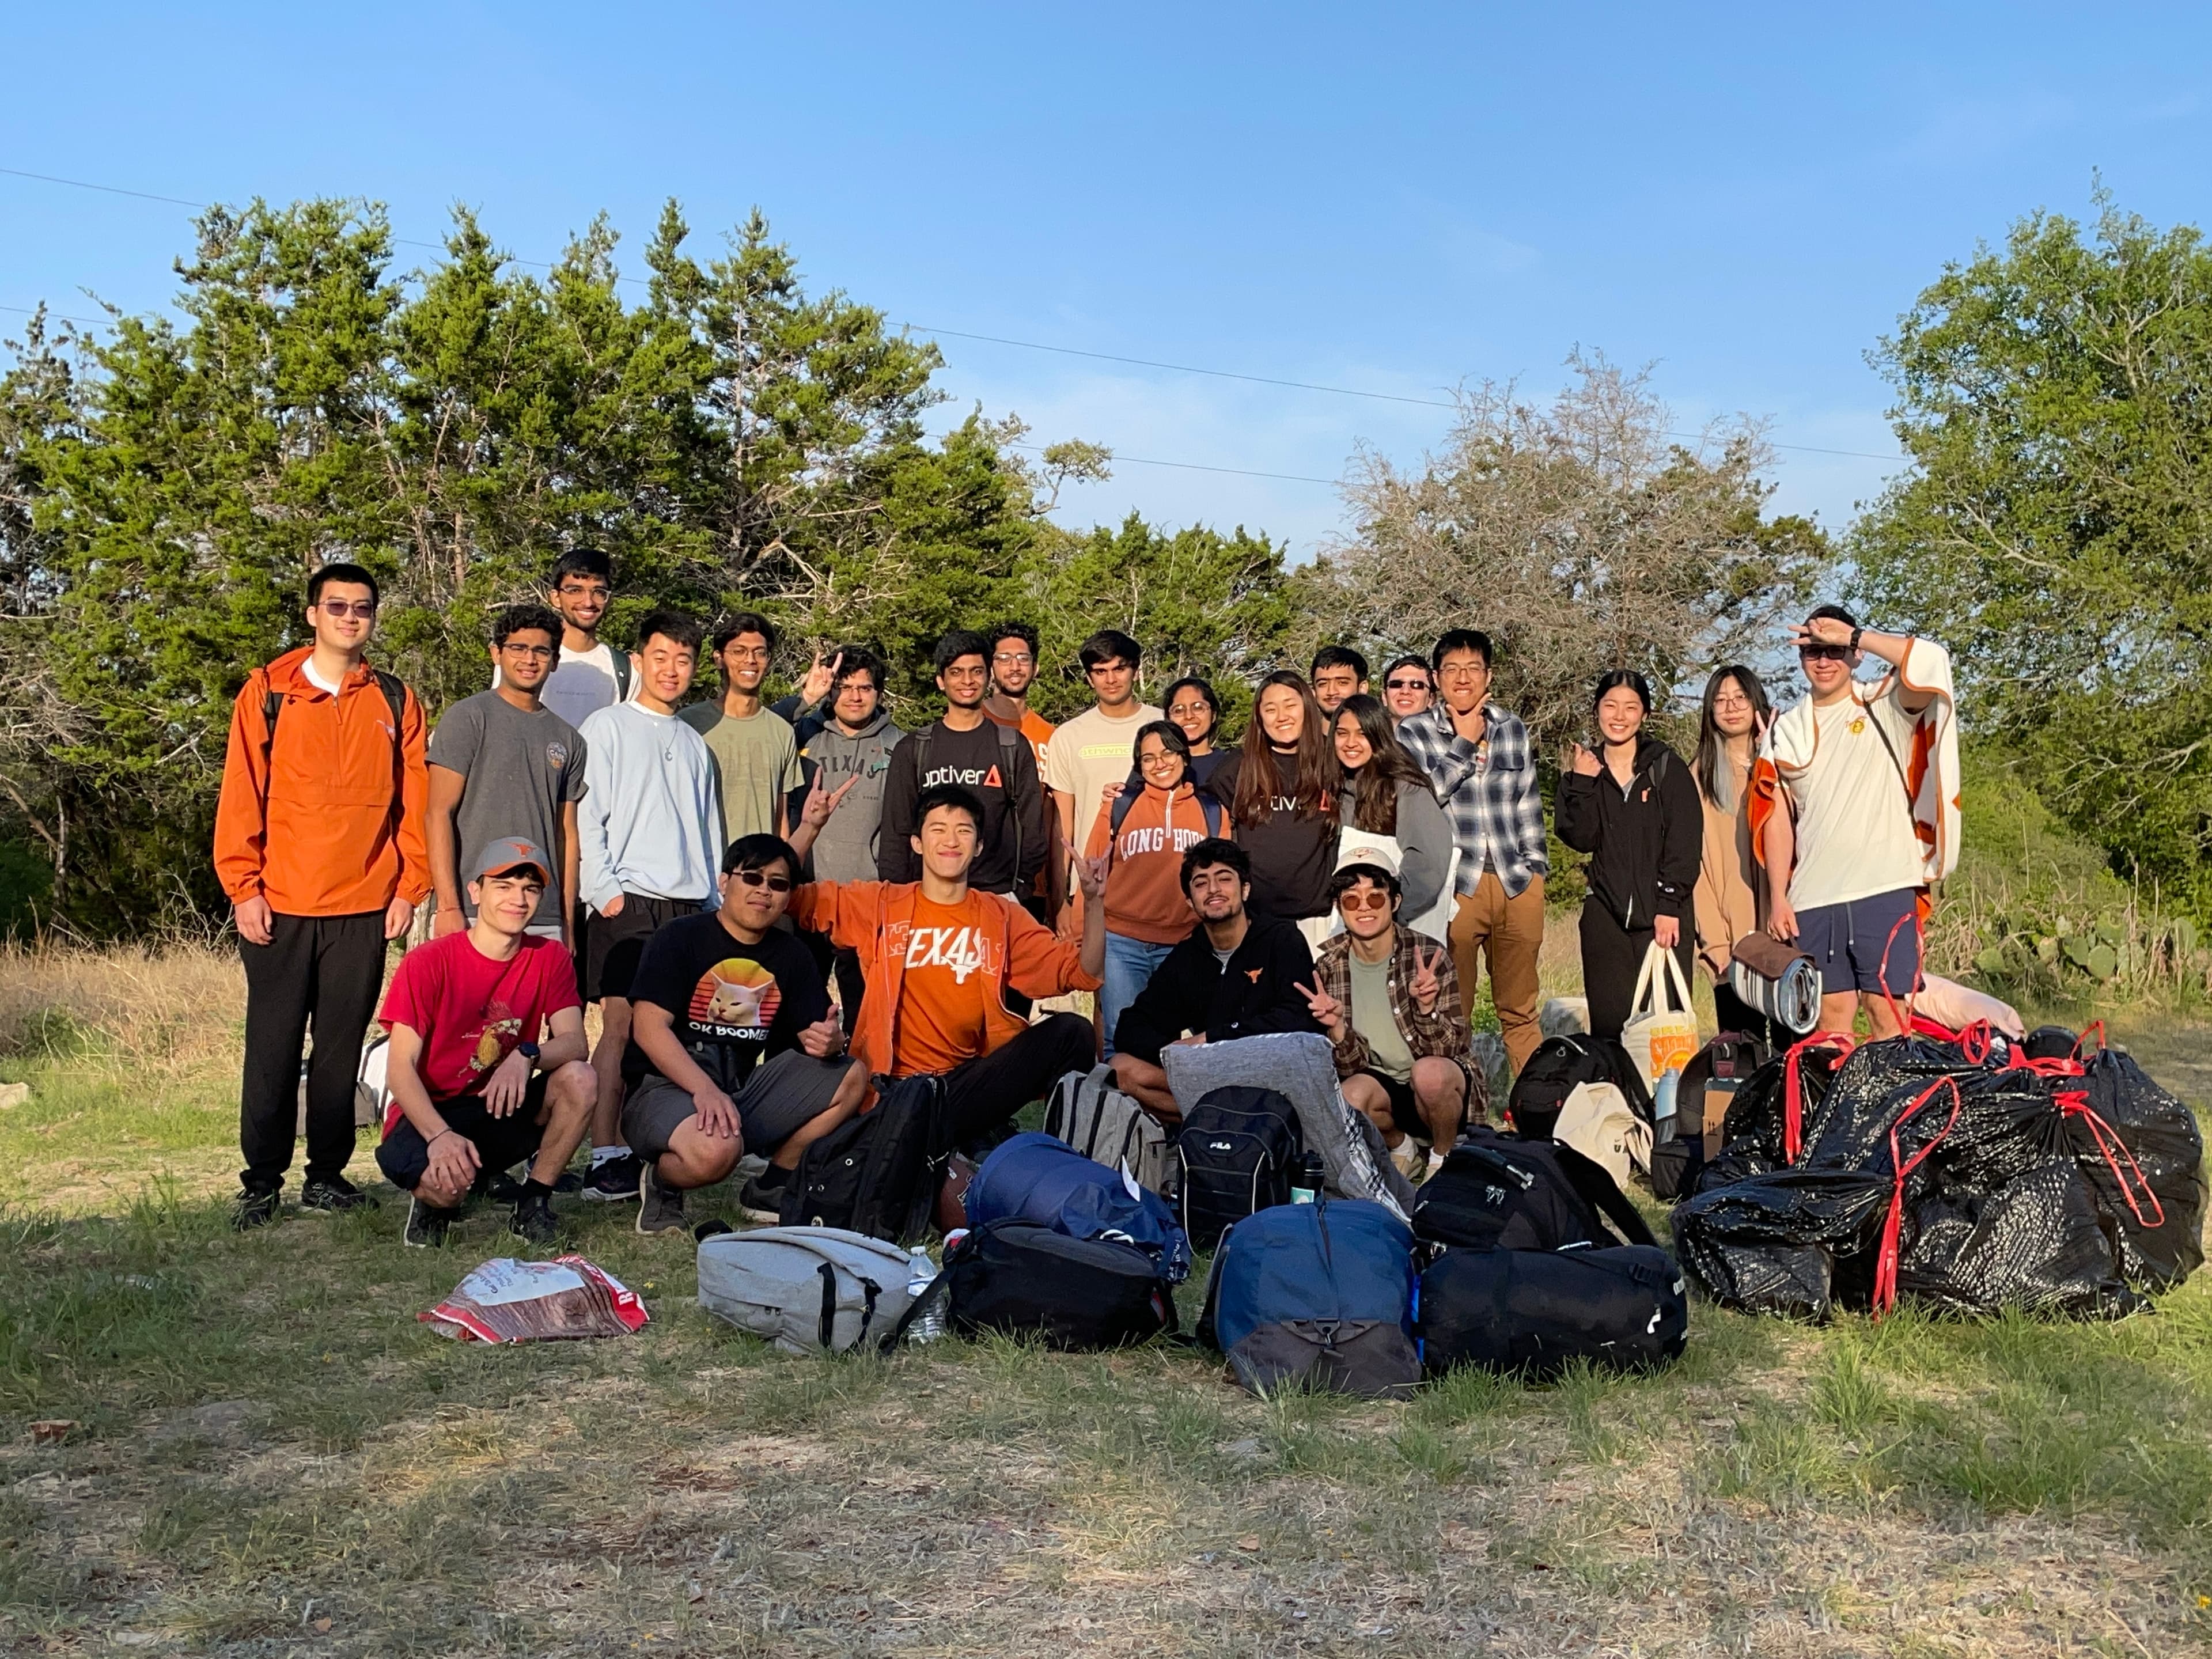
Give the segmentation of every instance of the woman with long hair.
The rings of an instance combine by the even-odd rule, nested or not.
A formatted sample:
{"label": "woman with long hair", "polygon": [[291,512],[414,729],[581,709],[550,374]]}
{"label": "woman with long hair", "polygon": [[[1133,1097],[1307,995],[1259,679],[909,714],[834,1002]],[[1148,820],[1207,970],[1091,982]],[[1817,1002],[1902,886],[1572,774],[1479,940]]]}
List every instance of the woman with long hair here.
{"label": "woman with long hair", "polygon": [[1332,740],[1339,769],[1338,817],[1345,830],[1390,839],[1396,844],[1402,900],[1400,913],[1409,927],[1427,916],[1444,893],[1454,843],[1450,827],[1425,773],[1397,740],[1389,711],[1377,698],[1364,693],[1350,696],[1339,707],[1332,725]]}
{"label": "woman with long hair", "polygon": [[1225,752],[1217,747],[1216,736],[1221,713],[1220,698],[1206,679],[1191,675],[1173,682],[1166,690],[1162,706],[1167,720],[1177,726],[1188,741],[1191,775],[1196,785],[1204,787]]}
{"label": "woman with long hair", "polygon": [[1323,935],[1333,916],[1329,889],[1338,834],[1334,795],[1337,766],[1324,718],[1304,677],[1286,669],[1271,674],[1260,684],[1242,746],[1226,755],[1208,781],[1207,790],[1229,810],[1237,838],[1252,859],[1252,903],[1284,920],[1295,921],[1311,943]]}
{"label": "woman with long hair", "polygon": [[1113,1057],[1115,1030],[1124,1010],[1133,1002],[1173,948],[1190,933],[1194,920],[1180,879],[1183,853],[1207,836],[1229,834],[1225,811],[1210,798],[1201,800],[1191,775],[1189,746],[1182,730],[1165,719],[1143,725],[1133,743],[1134,781],[1102,796],[1084,853],[1088,860],[1107,859],[1105,959],[1097,1014],[1106,1058]]}
{"label": "woman with long hair", "polygon": [[1693,894],[1699,872],[1704,819],[1691,770],[1668,746],[1642,730],[1650,708],[1650,688],[1643,675],[1623,668],[1607,672],[1597,683],[1592,703],[1599,752],[1574,743],[1563,757],[1555,815],[1556,833],[1568,847],[1591,855],[1579,933],[1591,1033],[1617,1038],[1628,1019],[1639,969],[1653,943],[1677,955],[1686,983],[1691,968]]}
{"label": "woman with long hair", "polygon": [[1765,926],[1762,876],[1754,859],[1750,817],[1750,776],[1761,738],[1772,719],[1771,703],[1759,676],[1747,665],[1726,665],[1713,671],[1704,691],[1693,772],[1702,808],[1702,862],[1694,895],[1698,960],[1712,977],[1718,1030],[1753,1036],[1772,1046],[1792,1039],[1735,994],[1730,981],[1733,944]]}

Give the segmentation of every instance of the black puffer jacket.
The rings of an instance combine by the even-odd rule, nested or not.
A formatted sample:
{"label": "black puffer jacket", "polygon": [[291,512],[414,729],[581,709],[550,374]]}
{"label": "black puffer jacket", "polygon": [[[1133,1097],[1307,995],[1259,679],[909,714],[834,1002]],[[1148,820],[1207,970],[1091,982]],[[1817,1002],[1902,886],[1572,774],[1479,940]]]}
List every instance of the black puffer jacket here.
{"label": "black puffer jacket", "polygon": [[1560,778],[1555,812],[1555,832],[1569,848],[1593,855],[1588,875],[1590,891],[1626,929],[1648,929],[1659,915],[1687,918],[1702,861],[1703,811],[1690,769],[1667,744],[1646,736],[1638,743],[1633,778],[1625,790],[1604,766],[1595,778],[1565,771]]}

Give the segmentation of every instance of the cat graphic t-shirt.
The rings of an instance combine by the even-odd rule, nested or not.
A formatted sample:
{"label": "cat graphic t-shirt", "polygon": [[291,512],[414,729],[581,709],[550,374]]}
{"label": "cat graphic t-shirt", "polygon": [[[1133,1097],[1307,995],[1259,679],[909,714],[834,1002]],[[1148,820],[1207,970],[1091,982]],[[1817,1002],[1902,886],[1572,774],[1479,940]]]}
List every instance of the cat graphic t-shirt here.
{"label": "cat graphic t-shirt", "polygon": [[559,941],[540,937],[524,937],[514,957],[502,963],[484,956],[465,931],[431,941],[406,952],[395,973],[379,1017],[386,1028],[403,1024],[423,1038],[419,1075],[434,1102],[480,1093],[491,1073],[521,1042],[538,1040],[545,1018],[580,1005],[572,959]]}
{"label": "cat graphic t-shirt", "polygon": [[[643,950],[630,993],[632,1002],[650,1003],[669,1013],[675,1036],[720,1088],[734,1097],[760,1060],[797,1046],[798,1032],[830,1012],[825,979],[811,952],[791,933],[773,928],[755,944],[742,943],[725,925],[716,911],[673,920],[654,933]],[[624,1052],[623,1075],[631,1087],[658,1069],[633,1037]]]}

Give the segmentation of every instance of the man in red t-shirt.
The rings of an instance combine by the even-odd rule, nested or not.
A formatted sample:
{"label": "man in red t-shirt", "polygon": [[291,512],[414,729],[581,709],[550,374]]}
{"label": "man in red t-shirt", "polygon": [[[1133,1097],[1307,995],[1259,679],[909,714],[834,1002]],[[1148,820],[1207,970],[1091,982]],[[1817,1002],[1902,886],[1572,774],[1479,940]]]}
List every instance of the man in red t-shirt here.
{"label": "man in red t-shirt", "polygon": [[532,1243],[551,1244],[559,1233],[550,1201],[553,1184],[582,1140],[598,1088],[589,1064],[574,964],[561,941],[527,933],[554,866],[536,843],[504,837],[488,845],[471,864],[468,896],[476,915],[467,931],[433,940],[404,957],[379,1016],[389,1031],[387,1085],[396,1109],[376,1158],[386,1176],[413,1196],[403,1238],[410,1246],[437,1245],[467,1198],[498,1171],[535,1155],[509,1227]]}

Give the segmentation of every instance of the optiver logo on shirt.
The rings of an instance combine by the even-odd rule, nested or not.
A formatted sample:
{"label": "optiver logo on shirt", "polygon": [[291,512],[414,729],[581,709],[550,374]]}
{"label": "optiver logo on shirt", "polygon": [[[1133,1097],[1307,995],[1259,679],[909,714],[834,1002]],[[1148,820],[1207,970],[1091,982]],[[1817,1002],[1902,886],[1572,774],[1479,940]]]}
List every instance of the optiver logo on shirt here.
{"label": "optiver logo on shirt", "polygon": [[1000,788],[1004,787],[998,768],[994,764],[987,768],[963,768],[949,765],[934,767],[921,776],[919,787],[924,789],[948,783],[972,787]]}

